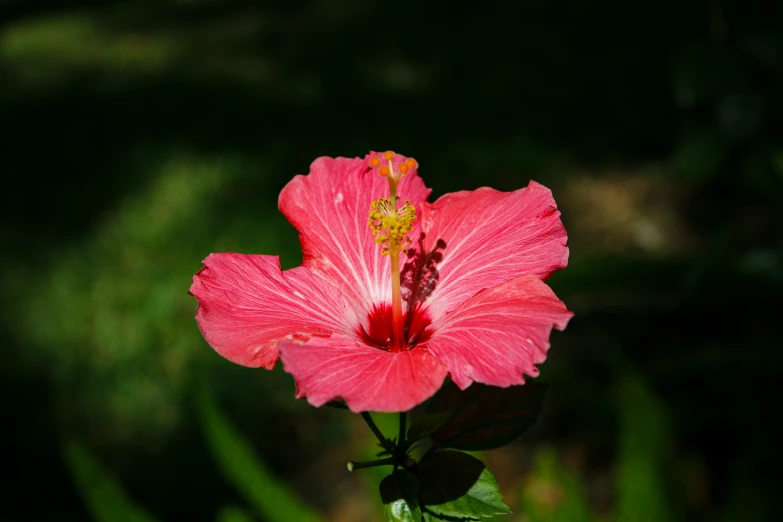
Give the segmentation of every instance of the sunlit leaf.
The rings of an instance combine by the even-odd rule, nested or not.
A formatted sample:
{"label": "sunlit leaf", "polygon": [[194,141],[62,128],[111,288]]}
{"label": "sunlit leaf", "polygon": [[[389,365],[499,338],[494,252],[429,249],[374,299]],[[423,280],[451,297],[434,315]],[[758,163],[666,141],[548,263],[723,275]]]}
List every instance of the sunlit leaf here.
{"label": "sunlit leaf", "polygon": [[418,476],[420,487],[420,503],[424,509],[439,517],[446,517],[477,520],[481,518],[511,512],[505,503],[493,476],[481,461],[467,454],[455,451],[439,451],[432,454],[419,465]]}
{"label": "sunlit leaf", "polygon": [[422,515],[418,500],[419,492],[419,483],[414,475],[404,470],[398,470],[381,481],[380,490],[384,512],[390,522],[421,522]]}

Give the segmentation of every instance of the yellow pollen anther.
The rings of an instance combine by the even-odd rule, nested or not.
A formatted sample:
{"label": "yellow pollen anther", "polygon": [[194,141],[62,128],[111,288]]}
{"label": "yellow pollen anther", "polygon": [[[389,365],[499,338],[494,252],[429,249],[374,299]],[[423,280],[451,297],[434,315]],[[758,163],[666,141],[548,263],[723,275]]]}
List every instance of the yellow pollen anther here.
{"label": "yellow pollen anther", "polygon": [[416,217],[414,206],[408,200],[396,210],[390,199],[382,198],[371,203],[368,223],[377,244],[381,246],[381,255],[389,255],[393,252],[404,251],[411,244],[411,240],[407,235],[411,230]]}
{"label": "yellow pollen anther", "polygon": [[374,157],[370,159],[369,163],[372,168],[377,167],[380,165],[381,161],[378,157]]}
{"label": "yellow pollen anther", "polygon": [[395,155],[396,154],[392,151],[388,151],[383,154],[383,158],[386,160],[391,160]]}

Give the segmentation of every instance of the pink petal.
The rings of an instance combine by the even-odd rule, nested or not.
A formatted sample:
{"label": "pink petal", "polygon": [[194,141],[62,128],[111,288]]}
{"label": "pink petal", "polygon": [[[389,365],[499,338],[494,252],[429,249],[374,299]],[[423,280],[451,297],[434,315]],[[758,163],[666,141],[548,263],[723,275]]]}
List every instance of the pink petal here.
{"label": "pink petal", "polygon": [[[307,176],[299,175],[286,185],[280,195],[278,208],[299,231],[305,266],[320,276],[336,285],[357,310],[368,312],[374,304],[390,302],[391,291],[389,258],[380,255],[380,248],[375,242],[368,224],[370,205],[372,201],[389,195],[388,181],[369,168],[368,159],[327,158],[323,157],[313,163]],[[402,200],[409,200],[418,209],[431,192],[412,168],[400,181],[397,193]],[[394,161],[398,163],[405,157],[398,154]]]}
{"label": "pink petal", "polygon": [[194,276],[190,292],[199,302],[196,319],[207,342],[219,353],[228,359],[241,365],[271,369],[279,358],[276,346],[279,340],[286,339],[302,343],[314,336],[326,337],[335,332],[349,331],[358,324],[355,314],[336,289],[301,267],[282,272],[276,255],[211,254],[203,261],[204,267]]}
{"label": "pink petal", "polygon": [[535,365],[544,361],[549,347],[549,337],[553,326],[559,330],[564,329],[572,314],[545,283],[533,275],[523,275],[500,285],[480,292],[451,313],[443,317],[433,325],[434,334],[428,344],[428,349],[444,364],[448,367],[453,381],[463,390],[473,381],[501,387],[525,383],[523,373],[534,377],[539,374]]}
{"label": "pink petal", "polygon": [[424,203],[421,215],[421,229],[424,236],[422,244],[424,251],[431,256],[443,256],[430,270],[418,287],[429,288],[429,305],[434,319],[450,311],[482,289],[493,287],[523,274],[533,274],[544,280],[556,270],[566,266],[568,260],[567,235],[550,190],[532,180],[527,188],[508,193],[488,188],[447,194],[431,204]]}
{"label": "pink petal", "polygon": [[327,339],[313,339],[304,346],[282,341],[279,347],[285,371],[293,375],[297,384],[297,397],[306,397],[312,405],[318,407],[333,399],[343,398],[353,412],[367,411],[394,412],[406,411],[419,404],[434,394],[441,387],[448,370],[425,349],[419,348],[408,351],[394,353],[362,345],[347,336],[333,336]]}

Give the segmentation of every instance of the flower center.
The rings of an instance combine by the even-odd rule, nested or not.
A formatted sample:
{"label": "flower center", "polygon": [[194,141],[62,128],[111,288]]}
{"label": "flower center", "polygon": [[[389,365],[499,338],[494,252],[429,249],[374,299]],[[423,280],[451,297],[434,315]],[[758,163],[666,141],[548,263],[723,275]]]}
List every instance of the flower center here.
{"label": "flower center", "polygon": [[400,285],[400,253],[405,252],[412,240],[406,235],[411,231],[413,222],[416,218],[415,209],[409,200],[398,206],[397,186],[402,176],[419,165],[411,157],[401,162],[394,152],[388,151],[380,155],[373,155],[369,161],[370,167],[377,170],[378,174],[386,178],[389,184],[390,192],[389,198],[381,198],[371,203],[368,223],[376,242],[381,248],[381,254],[390,256],[392,293],[390,342],[388,346],[390,351],[400,351],[411,349],[405,330],[405,323],[402,311],[402,303]]}
{"label": "flower center", "polygon": [[[387,304],[375,305],[367,317],[367,329],[360,325],[357,330],[357,334],[364,343],[379,349],[391,351],[402,351],[393,345],[394,331],[391,307]],[[431,335],[429,326],[431,322],[427,313],[417,308],[404,314],[404,343],[403,350],[408,350],[427,341]]]}

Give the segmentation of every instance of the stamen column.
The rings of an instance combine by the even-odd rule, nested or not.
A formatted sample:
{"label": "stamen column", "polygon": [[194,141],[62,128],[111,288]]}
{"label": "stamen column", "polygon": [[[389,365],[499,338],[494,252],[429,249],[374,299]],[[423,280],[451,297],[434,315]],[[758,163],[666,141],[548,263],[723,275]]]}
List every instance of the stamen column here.
{"label": "stamen column", "polygon": [[381,157],[375,156],[370,159],[370,166],[378,169],[378,174],[386,178],[389,184],[389,199],[382,198],[373,202],[370,207],[369,224],[376,242],[381,246],[381,255],[389,255],[391,263],[392,307],[392,337],[389,351],[402,351],[408,349],[402,307],[400,254],[406,250],[405,245],[412,242],[406,234],[412,230],[412,223],[416,218],[415,209],[408,200],[398,208],[397,204],[398,198],[397,189],[400,178],[418,165],[411,157],[399,164],[395,173],[394,160],[396,154],[388,150]]}

